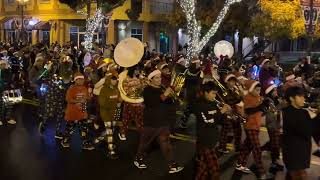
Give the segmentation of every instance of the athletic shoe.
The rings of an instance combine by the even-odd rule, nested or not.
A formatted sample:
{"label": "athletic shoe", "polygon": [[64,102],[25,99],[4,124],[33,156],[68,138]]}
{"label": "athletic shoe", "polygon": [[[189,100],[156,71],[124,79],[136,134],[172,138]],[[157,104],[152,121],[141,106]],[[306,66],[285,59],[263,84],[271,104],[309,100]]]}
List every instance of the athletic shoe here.
{"label": "athletic shoe", "polygon": [[61,143],[62,147],[67,148],[71,147],[70,146],[70,143],[68,141],[65,140],[61,141]]}
{"label": "athletic shoe", "polygon": [[177,164],[173,164],[169,166],[169,174],[177,173],[183,170],[185,168],[180,166],[177,165]]}
{"label": "athletic shoe", "polygon": [[125,135],[124,134],[118,133],[118,136],[120,140],[125,141],[127,140]]}
{"label": "athletic shoe", "polygon": [[94,146],[88,143],[86,143],[82,145],[82,149],[91,151],[92,150],[96,149],[95,148]]}
{"label": "athletic shoe", "polygon": [[235,169],[244,173],[249,174],[253,172],[248,168],[239,164],[236,164],[236,168]]}
{"label": "athletic shoe", "polygon": [[143,159],[141,157],[140,159],[136,158],[134,161],[134,164],[137,168],[142,169],[146,169],[147,167],[147,165],[145,164]]}
{"label": "athletic shoe", "polygon": [[219,152],[225,154],[229,154],[230,152],[230,151],[226,149],[222,149],[220,148],[216,150]]}
{"label": "athletic shoe", "polygon": [[62,140],[63,138],[63,134],[59,132],[55,134],[55,138],[58,139]]}
{"label": "athletic shoe", "polygon": [[108,152],[107,157],[112,160],[120,159],[119,158],[119,157],[116,153],[112,153]]}
{"label": "athletic shoe", "polygon": [[276,162],[275,162],[271,164],[271,168],[279,171],[283,171],[284,170],[284,166]]}
{"label": "athletic shoe", "polygon": [[0,126],[4,125],[3,124],[2,120],[1,122],[0,120]]}
{"label": "athletic shoe", "polygon": [[264,174],[259,177],[260,180],[264,180],[273,179],[274,177],[274,175],[270,173],[266,173],[268,174]]}
{"label": "athletic shoe", "polygon": [[39,134],[42,136],[44,134],[45,128],[43,124],[43,122],[40,122],[38,129]]}
{"label": "athletic shoe", "polygon": [[16,123],[16,121],[12,119],[8,120],[10,121],[7,121],[8,124],[15,125]]}

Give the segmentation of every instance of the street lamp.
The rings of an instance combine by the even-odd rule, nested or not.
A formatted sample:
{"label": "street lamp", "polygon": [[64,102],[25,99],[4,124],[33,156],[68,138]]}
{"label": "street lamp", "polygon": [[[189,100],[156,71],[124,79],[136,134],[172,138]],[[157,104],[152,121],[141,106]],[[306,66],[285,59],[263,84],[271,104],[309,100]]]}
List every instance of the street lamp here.
{"label": "street lamp", "polygon": [[308,38],[309,36],[308,43],[308,53],[309,59],[311,57],[312,47],[312,43],[313,37],[315,30],[317,22],[319,16],[320,4],[320,0],[301,0],[301,4],[303,11],[304,18],[305,20],[305,24],[307,32]]}
{"label": "street lamp", "polygon": [[21,27],[20,38],[22,41],[23,43],[25,40],[25,36],[24,21],[24,7],[28,6],[26,4],[30,1],[28,0],[17,0],[18,4],[18,7],[21,8]]}

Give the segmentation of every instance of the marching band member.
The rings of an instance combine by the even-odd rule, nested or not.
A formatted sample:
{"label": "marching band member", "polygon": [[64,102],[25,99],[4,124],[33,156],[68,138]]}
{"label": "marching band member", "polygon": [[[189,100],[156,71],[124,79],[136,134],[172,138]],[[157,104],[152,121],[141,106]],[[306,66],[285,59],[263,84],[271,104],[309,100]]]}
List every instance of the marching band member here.
{"label": "marching band member", "polygon": [[305,180],[309,179],[307,175],[306,169],[310,168],[311,154],[312,143],[311,139],[312,135],[312,121],[316,121],[320,119],[313,120],[314,117],[304,108],[305,104],[304,90],[300,87],[293,86],[287,89],[285,96],[286,99],[290,105],[283,109],[283,144],[282,148],[283,160],[287,170],[287,179],[292,180]]}
{"label": "marching band member", "polygon": [[114,140],[114,128],[116,124],[116,120],[115,119],[117,107],[119,107],[121,99],[120,96],[119,91],[117,87],[117,76],[112,75],[114,76],[107,76],[105,79],[105,83],[102,88],[98,97],[100,112],[101,119],[103,120],[106,130],[105,135],[106,133],[106,135],[105,139],[107,143],[108,153],[108,157],[111,159],[116,159],[118,158],[116,154]]}
{"label": "marching band member", "polygon": [[221,116],[232,109],[230,106],[226,104],[220,109],[218,107],[215,101],[216,95],[218,92],[218,87],[212,82],[207,82],[201,86],[202,95],[198,101],[195,106],[195,114],[197,118],[197,150],[197,162],[196,175],[195,179],[198,180],[212,179],[216,180],[220,179],[220,173],[217,155],[216,156],[215,147],[219,138],[219,132],[218,125],[223,123],[221,121]]}
{"label": "marching band member", "polygon": [[9,90],[13,88],[11,72],[9,68],[9,65],[7,61],[5,60],[0,60],[0,91],[1,95],[0,102],[0,126],[3,125],[3,121],[5,120],[8,124],[16,124],[16,122],[13,117],[13,105],[4,102],[3,96],[3,92],[7,90]]}
{"label": "marching band member", "polygon": [[145,106],[144,115],[144,127],[141,133],[139,145],[137,155],[134,164],[137,168],[142,169],[148,168],[144,161],[146,155],[146,151],[151,144],[155,139],[158,139],[162,152],[166,159],[169,165],[169,173],[176,173],[184,169],[178,165],[175,161],[172,146],[169,139],[170,131],[169,129],[170,125],[171,112],[175,107],[170,96],[175,92],[169,87],[163,92],[161,85],[161,73],[159,70],[155,70],[148,75],[149,85],[144,89],[143,94],[144,102]]}
{"label": "marching band member", "polygon": [[[241,123],[239,119],[233,119],[234,117],[227,114],[226,114],[221,133],[218,149],[219,152],[224,153],[228,153],[230,152],[226,149],[226,145],[228,140],[228,133],[233,130],[234,137],[235,143],[234,141],[235,146],[235,150],[238,151],[240,150],[241,140],[242,131],[241,127]],[[243,106],[242,97],[241,99],[240,93],[236,88],[236,84],[237,80],[235,75],[233,74],[229,74],[224,78],[224,82],[227,86],[227,90],[228,94],[225,98],[224,96],[224,101],[230,106],[234,108],[235,112],[237,109],[236,105],[237,106]]]}
{"label": "marching band member", "polygon": [[197,98],[197,93],[201,84],[203,76],[203,72],[201,71],[200,64],[200,60],[196,57],[194,57],[191,62],[189,69],[186,71],[185,76],[185,83],[184,85],[186,93],[186,97],[187,105],[183,116],[179,122],[178,124],[180,127],[181,128],[186,128],[187,120],[188,122],[189,116],[194,112],[192,112],[194,100]]}
{"label": "marching band member", "polygon": [[91,150],[95,149],[94,148],[88,139],[88,129],[85,121],[88,117],[88,114],[86,108],[87,101],[90,99],[88,89],[84,84],[85,80],[84,76],[80,73],[75,73],[74,78],[75,84],[69,87],[67,91],[66,97],[67,105],[65,113],[66,126],[64,136],[62,142],[61,140],[61,145],[65,148],[71,147],[70,146],[70,144],[71,136],[74,130],[74,128],[78,127],[80,134],[81,137],[83,141],[82,144],[82,149]]}
{"label": "marching band member", "polygon": [[269,179],[273,177],[271,174],[267,173],[263,166],[262,162],[260,145],[259,136],[259,130],[260,132],[262,114],[264,110],[268,105],[268,101],[262,101],[262,97],[260,96],[261,86],[258,81],[248,80],[245,85],[248,90],[248,94],[244,96],[244,104],[245,112],[247,116],[247,121],[244,126],[246,135],[246,138],[243,143],[241,147],[240,154],[238,161],[236,165],[236,170],[240,171],[244,173],[251,173],[250,169],[246,167],[247,163],[247,159],[251,152],[252,152],[258,171],[259,179]]}
{"label": "marching band member", "polygon": [[279,161],[280,157],[280,140],[281,132],[282,116],[280,112],[280,111],[285,105],[279,99],[279,97],[277,93],[277,89],[276,85],[272,84],[269,84],[265,89],[265,99],[267,99],[270,103],[271,104],[269,110],[265,113],[266,121],[266,125],[270,141],[271,158],[272,160],[271,168],[273,168],[279,170],[283,170],[283,166],[281,165]]}
{"label": "marching band member", "polygon": [[[122,118],[123,126],[120,128],[119,139],[125,141],[126,139],[126,133],[129,127],[130,121],[134,120],[136,124],[136,127],[140,133],[143,128],[143,118],[144,106],[143,102],[137,101],[139,102],[136,102],[130,101],[124,98],[123,99],[124,103],[123,105]],[[140,78],[137,70],[137,66],[136,66],[129,68],[127,77],[125,79],[123,83],[123,87],[129,97],[133,97],[140,96],[140,94],[145,86],[144,82]]]}

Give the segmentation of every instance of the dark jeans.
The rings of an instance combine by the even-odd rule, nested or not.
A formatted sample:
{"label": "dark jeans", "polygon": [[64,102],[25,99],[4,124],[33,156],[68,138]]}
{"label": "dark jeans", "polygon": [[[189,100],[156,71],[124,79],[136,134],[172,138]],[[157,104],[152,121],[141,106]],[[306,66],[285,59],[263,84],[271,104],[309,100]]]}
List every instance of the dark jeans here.
{"label": "dark jeans", "polygon": [[170,136],[170,132],[168,127],[157,128],[145,127],[144,127],[141,133],[140,137],[140,141],[138,149],[137,156],[139,158],[143,158],[146,156],[146,152],[147,150],[150,146],[153,141],[157,138],[159,142],[160,146],[162,152],[169,164],[173,164],[175,161],[173,153],[172,145],[171,145],[169,137]]}

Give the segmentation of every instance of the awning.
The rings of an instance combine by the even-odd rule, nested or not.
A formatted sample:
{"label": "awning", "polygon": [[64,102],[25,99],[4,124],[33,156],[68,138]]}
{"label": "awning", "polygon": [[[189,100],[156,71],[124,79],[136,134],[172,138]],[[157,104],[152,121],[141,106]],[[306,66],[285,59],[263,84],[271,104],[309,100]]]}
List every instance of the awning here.
{"label": "awning", "polygon": [[35,24],[33,29],[44,30],[49,30],[50,29],[50,25],[48,21],[40,21],[36,24]]}

